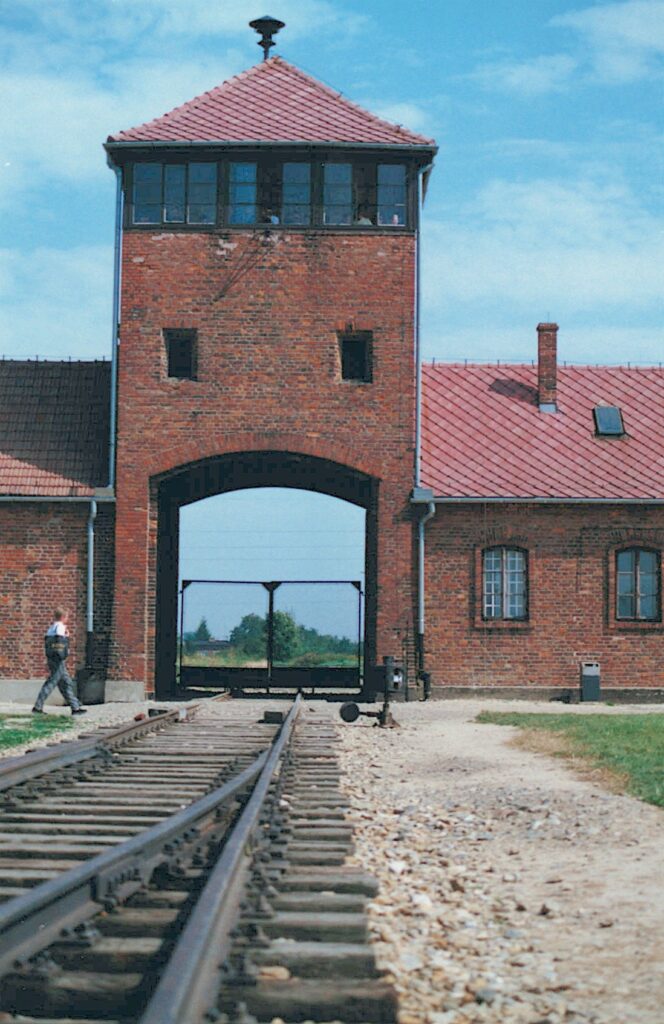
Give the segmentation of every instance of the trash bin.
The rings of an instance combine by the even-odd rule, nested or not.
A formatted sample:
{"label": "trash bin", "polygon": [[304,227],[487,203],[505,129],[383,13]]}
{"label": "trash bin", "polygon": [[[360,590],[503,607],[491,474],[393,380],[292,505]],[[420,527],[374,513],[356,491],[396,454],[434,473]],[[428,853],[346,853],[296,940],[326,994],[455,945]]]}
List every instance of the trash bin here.
{"label": "trash bin", "polygon": [[600,701],[600,666],[598,662],[582,662],[580,668],[580,681],[581,693],[580,698],[582,702],[595,701]]}

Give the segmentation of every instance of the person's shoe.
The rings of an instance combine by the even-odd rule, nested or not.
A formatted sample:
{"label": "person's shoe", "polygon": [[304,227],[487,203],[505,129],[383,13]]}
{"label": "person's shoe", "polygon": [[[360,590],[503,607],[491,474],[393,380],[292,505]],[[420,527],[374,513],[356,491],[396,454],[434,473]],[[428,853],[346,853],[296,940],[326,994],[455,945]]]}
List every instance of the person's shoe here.
{"label": "person's shoe", "polygon": [[31,710],[33,714],[45,714],[44,710],[41,708],[34,706]]}
{"label": "person's shoe", "polygon": [[78,715],[87,713],[87,709],[81,707],[76,709],[72,709],[72,715]]}

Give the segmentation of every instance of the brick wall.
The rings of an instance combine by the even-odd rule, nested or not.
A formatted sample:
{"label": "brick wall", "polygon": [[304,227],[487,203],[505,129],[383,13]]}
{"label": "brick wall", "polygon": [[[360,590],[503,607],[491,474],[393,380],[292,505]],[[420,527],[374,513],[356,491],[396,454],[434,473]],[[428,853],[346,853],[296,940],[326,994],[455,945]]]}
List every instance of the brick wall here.
{"label": "brick wall", "polygon": [[[633,545],[664,550],[664,509],[644,506],[621,507],[533,506],[517,505],[438,506],[435,517],[426,527],[426,657],[435,685],[578,687],[580,661],[600,661],[603,687],[660,687],[664,685],[664,625],[615,622],[615,549]],[[529,616],[527,622],[482,622],[481,595],[481,549],[495,545],[506,545],[527,549],[529,564]]]}
{"label": "brick wall", "polygon": [[[0,536],[3,542],[0,567],[0,678],[12,679],[33,678],[45,675],[43,636],[52,619],[52,610],[60,604],[70,610],[69,626],[72,639],[72,654],[68,663],[71,674],[85,662],[86,621],[87,522],[89,511],[88,504],[2,503],[0,507]],[[113,565],[112,557],[114,514],[112,506],[99,505],[96,523],[95,569],[95,626],[101,638],[108,637],[110,630]],[[97,650],[97,669],[104,670],[105,644],[101,643]]]}
{"label": "brick wall", "polygon": [[[155,568],[155,482],[181,466],[233,452],[292,451],[345,465],[378,480],[377,585],[379,592],[377,626],[378,655],[399,652],[402,632],[412,627],[411,530],[407,499],[412,485],[414,433],[413,297],[414,238],[410,235],[354,235],[314,233],[182,233],[129,230],[124,237],[122,320],[119,380],[117,507],[116,635],[119,647],[113,670],[117,678],[144,680],[149,691],[153,681]],[[338,332],[348,328],[373,331],[373,384],[341,380]],[[168,379],[163,328],[195,328],[198,333],[198,380]]]}

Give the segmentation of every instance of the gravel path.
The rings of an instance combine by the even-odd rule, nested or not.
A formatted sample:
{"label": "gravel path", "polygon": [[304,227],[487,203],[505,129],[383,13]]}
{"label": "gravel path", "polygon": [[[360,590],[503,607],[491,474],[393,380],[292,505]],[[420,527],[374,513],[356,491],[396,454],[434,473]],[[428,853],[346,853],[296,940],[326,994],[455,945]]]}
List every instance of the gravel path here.
{"label": "gravel path", "polygon": [[[382,966],[393,974],[402,999],[401,1024],[512,1024],[660,1024],[664,1019],[664,813],[629,797],[614,795],[576,777],[558,760],[509,746],[514,729],[473,723],[480,709],[552,711],[550,704],[462,700],[394,706],[401,729],[379,730],[366,718],[344,728],[342,761],[357,828],[357,858],[381,881],[381,895],[372,905],[372,924]],[[570,707],[569,713],[620,713],[664,710],[660,707],[608,708]]]}

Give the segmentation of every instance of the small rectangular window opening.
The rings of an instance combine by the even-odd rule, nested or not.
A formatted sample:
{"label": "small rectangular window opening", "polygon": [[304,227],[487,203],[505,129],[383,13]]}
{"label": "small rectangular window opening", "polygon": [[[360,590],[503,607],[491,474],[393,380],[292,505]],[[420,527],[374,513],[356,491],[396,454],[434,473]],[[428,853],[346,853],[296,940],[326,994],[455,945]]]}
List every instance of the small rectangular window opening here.
{"label": "small rectangular window opening", "polygon": [[341,369],[342,380],[352,380],[366,382],[372,382],[372,333],[367,331],[350,334],[340,335]]}
{"label": "small rectangular window opening", "polygon": [[167,329],[163,331],[165,340],[168,368],[168,377],[182,379],[190,379],[195,380],[197,376],[197,331],[193,329]]}
{"label": "small rectangular window opening", "polygon": [[604,436],[621,436],[625,433],[621,411],[619,407],[609,406],[596,406],[593,410],[597,435]]}

